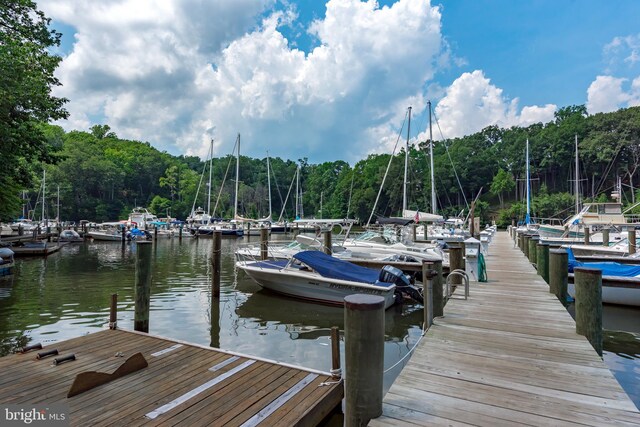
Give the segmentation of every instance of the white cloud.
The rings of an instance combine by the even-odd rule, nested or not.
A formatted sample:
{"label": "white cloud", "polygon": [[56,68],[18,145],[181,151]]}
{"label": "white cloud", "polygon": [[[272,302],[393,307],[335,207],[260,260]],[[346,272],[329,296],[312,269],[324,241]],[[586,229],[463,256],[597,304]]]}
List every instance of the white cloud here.
{"label": "white cloud", "polygon": [[445,138],[457,137],[476,132],[490,125],[497,125],[501,127],[524,126],[539,122],[547,122],[552,120],[557,107],[551,103],[544,106],[526,106],[518,113],[518,98],[509,100],[504,97],[502,90],[491,83],[481,70],[476,70],[470,73],[464,73],[447,88],[445,96],[441,99],[436,108],[436,113]]}
{"label": "white cloud", "polygon": [[309,157],[313,162],[334,159],[360,159],[380,143],[369,139],[376,128],[392,134],[409,101],[424,106],[423,87],[433,78],[437,65],[448,54],[442,43],[440,10],[423,0],[399,0],[391,6],[378,7],[376,1],[334,0],[327,1],[325,18],[313,22],[307,31],[317,39],[317,47],[306,53],[292,47],[279,30],[280,25],[291,25],[295,18],[294,10],[275,11],[275,0],[230,0],[218,2],[129,0],[83,3],[70,0],[46,0],[38,4],[48,16],[76,29],[74,46],[56,73],[64,86],[55,94],[69,98],[70,119],[64,126],[68,129],[88,129],[93,123],[107,123],[120,137],[147,140],[159,148],[175,153],[205,154],[211,137],[215,137],[221,154],[229,153],[238,131],[243,135],[243,153],[260,157],[268,147],[272,154],[290,158]]}
{"label": "white cloud", "polygon": [[597,76],[597,78],[592,82],[587,91],[588,100],[587,101],[587,109],[590,114],[615,111],[616,109],[640,105],[640,76],[633,80],[627,90],[628,79],[609,76]]}

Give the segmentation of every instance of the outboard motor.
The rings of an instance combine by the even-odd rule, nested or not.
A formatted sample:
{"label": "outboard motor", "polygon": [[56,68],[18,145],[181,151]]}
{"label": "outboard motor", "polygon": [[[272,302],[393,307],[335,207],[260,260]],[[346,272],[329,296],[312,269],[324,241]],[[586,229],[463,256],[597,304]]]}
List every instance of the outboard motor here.
{"label": "outboard motor", "polygon": [[387,265],[380,270],[379,281],[389,283],[396,285],[396,295],[403,299],[405,295],[421,304],[423,304],[424,300],[422,294],[418,289],[411,285],[409,278],[399,269],[393,266]]}

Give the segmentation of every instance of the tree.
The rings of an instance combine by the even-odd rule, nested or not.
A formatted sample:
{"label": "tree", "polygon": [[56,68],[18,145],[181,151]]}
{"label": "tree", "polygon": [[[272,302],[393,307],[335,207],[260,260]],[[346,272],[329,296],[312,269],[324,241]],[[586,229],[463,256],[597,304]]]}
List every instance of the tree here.
{"label": "tree", "polygon": [[35,2],[28,0],[0,0],[0,140],[2,148],[0,152],[0,188],[9,189],[0,192],[0,218],[8,218],[13,214],[12,208],[19,202],[18,189],[30,186],[32,174],[29,167],[35,162],[51,163],[55,160],[52,155],[55,150],[47,141],[40,124],[53,120],[66,118],[69,114],[63,107],[66,99],[52,96],[51,89],[61,83],[52,75],[62,58],[49,52],[49,48],[60,44],[61,33],[48,29],[49,20],[41,11],[37,10]]}
{"label": "tree", "polygon": [[515,182],[512,176],[507,172],[502,169],[499,169],[497,174],[494,177],[490,189],[491,193],[498,196],[501,210],[504,206],[504,199],[503,195],[505,191],[506,192],[512,191],[515,187]]}

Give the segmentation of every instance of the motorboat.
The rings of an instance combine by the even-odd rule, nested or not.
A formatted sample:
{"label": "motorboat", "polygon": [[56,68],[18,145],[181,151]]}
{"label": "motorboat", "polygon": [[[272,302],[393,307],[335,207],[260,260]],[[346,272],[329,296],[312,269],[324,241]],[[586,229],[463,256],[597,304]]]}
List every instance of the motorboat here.
{"label": "motorboat", "polygon": [[12,275],[15,263],[14,262],[14,252],[10,248],[6,247],[0,247],[0,276]]}
{"label": "motorboat", "polygon": [[93,240],[108,241],[123,241],[123,232],[122,232],[124,225],[118,222],[111,222],[107,223],[98,224],[97,228],[87,231],[87,236],[91,237]]}
{"label": "motorboat", "polygon": [[569,278],[568,291],[571,296],[575,298],[574,275],[574,269],[580,267],[599,269],[602,275],[602,302],[611,304],[626,305],[640,307],[640,265],[636,265],[624,264],[616,262],[585,262],[577,261],[571,249],[567,248]]}
{"label": "motorboat", "polygon": [[150,212],[146,208],[140,207],[135,207],[129,215],[127,222],[127,226],[135,226],[144,229],[151,225],[152,222],[158,222],[158,217]]}
{"label": "motorboat", "polygon": [[31,232],[36,229],[37,229],[38,225],[38,223],[29,219],[22,219],[20,220],[12,223],[10,226],[12,230],[18,232],[21,230],[24,232]]}
{"label": "motorboat", "polygon": [[408,278],[397,267],[385,266],[379,270],[362,267],[315,250],[297,252],[290,260],[244,261],[237,261],[236,266],[245,272],[263,288],[288,296],[326,304],[341,305],[346,296],[359,293],[383,296],[385,308],[389,307],[404,294],[408,295],[422,303],[422,297],[419,291],[412,286]]}
{"label": "motorboat", "polygon": [[215,231],[220,231],[223,237],[241,237],[245,234],[241,224],[233,220],[228,222],[212,222],[206,225],[200,227],[196,230],[197,236],[207,236],[211,237]]}

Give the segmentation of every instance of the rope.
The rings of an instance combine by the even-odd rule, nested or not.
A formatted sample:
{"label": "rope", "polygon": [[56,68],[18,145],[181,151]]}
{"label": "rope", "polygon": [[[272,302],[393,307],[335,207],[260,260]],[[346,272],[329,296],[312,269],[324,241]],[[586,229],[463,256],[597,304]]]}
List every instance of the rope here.
{"label": "rope", "polygon": [[384,374],[388,372],[397,366],[401,363],[408,357],[410,356],[412,352],[413,352],[420,342],[425,335],[426,331],[423,331],[420,336],[419,338],[412,348],[397,362],[393,365],[387,369],[383,371],[383,375]]}

